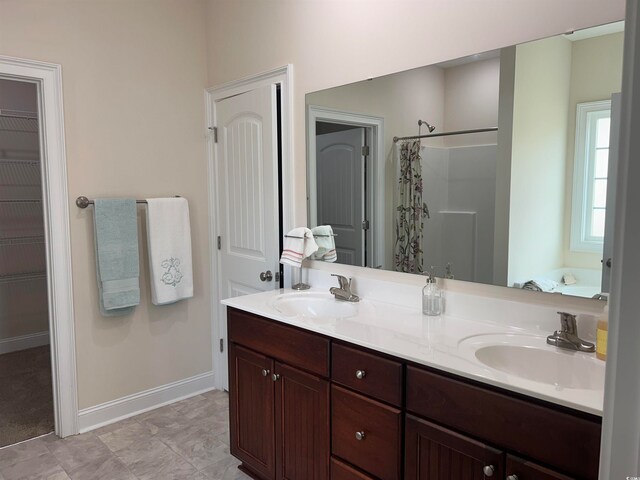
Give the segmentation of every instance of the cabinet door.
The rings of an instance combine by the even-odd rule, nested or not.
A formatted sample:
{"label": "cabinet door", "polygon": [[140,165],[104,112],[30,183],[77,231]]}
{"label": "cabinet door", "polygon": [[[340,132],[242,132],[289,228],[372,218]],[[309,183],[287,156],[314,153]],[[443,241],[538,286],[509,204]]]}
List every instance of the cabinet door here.
{"label": "cabinet door", "polygon": [[503,473],[504,453],[482,443],[413,416],[407,414],[406,418],[405,471],[405,480],[483,480],[487,478],[503,479]]}
{"label": "cabinet door", "polygon": [[329,478],[329,419],[328,415],[329,389],[327,381],[288,366],[276,362],[275,371],[278,376],[276,382],[276,480],[325,480]]}
{"label": "cabinet door", "polygon": [[507,455],[506,470],[506,478],[509,480],[572,480],[571,477],[558,473],[536,464],[511,455]]}
{"label": "cabinet door", "polygon": [[229,350],[230,440],[230,450],[233,455],[243,462],[244,466],[268,480],[275,477],[275,446],[274,401],[273,362],[270,358],[243,348],[232,343]]}

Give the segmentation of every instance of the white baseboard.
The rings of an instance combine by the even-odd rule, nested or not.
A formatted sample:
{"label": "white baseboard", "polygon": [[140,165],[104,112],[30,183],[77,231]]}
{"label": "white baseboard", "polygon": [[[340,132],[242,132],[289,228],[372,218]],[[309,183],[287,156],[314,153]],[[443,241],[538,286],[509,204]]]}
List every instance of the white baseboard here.
{"label": "white baseboard", "polygon": [[214,390],[214,376],[212,371],[144,391],[91,407],[80,410],[78,416],[79,422],[79,432],[83,433],[145,412],[210,390]]}
{"label": "white baseboard", "polygon": [[47,345],[50,343],[50,336],[48,331],[44,331],[31,334],[25,335],[4,339],[0,339],[0,354],[4,354],[26,349]]}

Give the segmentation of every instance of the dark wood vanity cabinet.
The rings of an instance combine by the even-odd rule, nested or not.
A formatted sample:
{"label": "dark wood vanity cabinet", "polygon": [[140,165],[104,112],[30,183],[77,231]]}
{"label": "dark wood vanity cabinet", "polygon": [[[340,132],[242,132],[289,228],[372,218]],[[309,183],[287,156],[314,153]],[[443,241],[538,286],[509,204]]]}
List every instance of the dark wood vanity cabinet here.
{"label": "dark wood vanity cabinet", "polygon": [[435,424],[411,415],[406,415],[405,466],[405,479],[420,480],[448,479],[465,480],[483,480],[487,477],[504,478],[504,453],[481,442],[472,439]]}
{"label": "dark wood vanity cabinet", "polygon": [[241,469],[258,480],[471,480],[477,479],[540,480],[597,479],[601,420],[590,415],[549,404],[398,359],[231,308],[228,313],[231,453],[242,461]]}
{"label": "dark wood vanity cabinet", "polygon": [[[254,478],[265,480],[325,480],[329,478],[329,389],[328,374],[329,342],[324,338],[279,325],[249,314],[231,310],[229,314],[229,344],[230,452],[242,461],[241,469]],[[281,360],[304,358],[301,362],[308,371]]]}

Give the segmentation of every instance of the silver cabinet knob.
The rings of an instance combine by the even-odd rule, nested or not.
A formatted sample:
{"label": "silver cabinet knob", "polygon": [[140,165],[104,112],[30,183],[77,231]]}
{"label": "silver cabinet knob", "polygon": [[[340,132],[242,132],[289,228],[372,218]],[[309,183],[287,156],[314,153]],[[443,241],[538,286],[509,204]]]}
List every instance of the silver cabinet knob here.
{"label": "silver cabinet knob", "polygon": [[519,480],[517,475],[513,474],[514,475],[509,475],[505,478],[507,478],[507,480]]}
{"label": "silver cabinet knob", "polygon": [[366,374],[366,371],[362,370],[357,370],[355,375],[357,379],[361,379],[365,378]]}
{"label": "silver cabinet knob", "polygon": [[365,439],[365,432],[363,431],[359,431],[355,433],[355,436],[356,440],[361,441]]}
{"label": "silver cabinet knob", "polygon": [[272,377],[271,377],[273,381],[276,381],[280,379],[280,374],[272,374]]}
{"label": "silver cabinet knob", "polygon": [[263,374],[261,375],[265,377],[271,372],[268,369],[262,369],[261,374]]}
{"label": "silver cabinet knob", "polygon": [[495,469],[493,465],[486,465],[488,466],[484,466],[483,469],[484,476],[489,477],[493,476]]}
{"label": "silver cabinet knob", "polygon": [[264,272],[261,272],[259,276],[260,280],[264,282],[267,281],[269,282],[273,280],[273,275],[271,271],[269,270],[268,270]]}

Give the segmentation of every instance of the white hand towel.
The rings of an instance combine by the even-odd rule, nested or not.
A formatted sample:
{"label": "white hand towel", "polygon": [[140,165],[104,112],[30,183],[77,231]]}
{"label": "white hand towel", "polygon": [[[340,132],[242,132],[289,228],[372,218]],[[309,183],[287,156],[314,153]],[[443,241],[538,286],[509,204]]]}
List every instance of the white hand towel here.
{"label": "white hand towel", "polygon": [[283,251],[281,256],[280,263],[289,265],[300,269],[303,259],[308,257],[318,250],[318,246],[315,241],[311,230],[305,227],[299,227],[292,230],[285,236],[283,244]]}
{"label": "white hand towel", "polygon": [[188,201],[183,198],[154,198],[146,200],[148,204],[147,219],[147,233],[149,256],[151,292],[153,304],[158,305],[170,304],[182,299],[193,297],[193,282],[191,240]]}
{"label": "white hand towel", "polygon": [[331,225],[323,225],[312,228],[312,232],[318,245],[318,249],[313,258],[317,260],[322,260],[326,262],[335,262],[337,258],[334,235]]}

